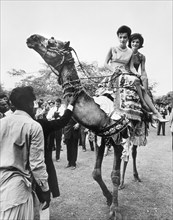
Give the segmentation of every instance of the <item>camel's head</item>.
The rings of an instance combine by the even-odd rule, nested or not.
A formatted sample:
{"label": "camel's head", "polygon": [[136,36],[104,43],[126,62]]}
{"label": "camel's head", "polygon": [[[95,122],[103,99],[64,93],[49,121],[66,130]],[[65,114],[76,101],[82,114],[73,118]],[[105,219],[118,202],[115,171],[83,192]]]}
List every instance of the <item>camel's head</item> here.
{"label": "camel's head", "polygon": [[37,34],[36,34],[29,37],[26,42],[28,47],[33,49],[39,53],[45,61],[48,64],[54,67],[55,68],[66,59],[70,60],[69,59],[69,54],[71,57],[71,49],[69,46],[70,42],[64,42],[56,40],[52,37],[49,39]]}
{"label": "camel's head", "polygon": [[35,49],[40,47],[51,48],[55,48],[55,46],[57,50],[59,50],[68,49],[70,42],[68,41],[69,42],[65,42],[59,41],[54,39],[54,37],[52,37],[49,39],[46,38],[40,35],[36,34],[32,35],[28,38],[26,42],[28,47],[31,48]]}
{"label": "camel's head", "polygon": [[47,47],[48,43],[48,39],[40,35],[36,34],[35,34],[31,36],[30,36],[27,40],[26,42],[28,47],[34,49],[41,47]]}
{"label": "camel's head", "polygon": [[70,42],[64,42],[56,40],[52,37],[49,39],[46,38],[40,35],[38,35],[36,34],[29,37],[26,42],[28,47],[33,49],[38,53],[39,53],[46,63],[56,69],[60,74],[65,64],[74,64],[74,60],[71,53],[72,48],[68,45],[70,45]]}

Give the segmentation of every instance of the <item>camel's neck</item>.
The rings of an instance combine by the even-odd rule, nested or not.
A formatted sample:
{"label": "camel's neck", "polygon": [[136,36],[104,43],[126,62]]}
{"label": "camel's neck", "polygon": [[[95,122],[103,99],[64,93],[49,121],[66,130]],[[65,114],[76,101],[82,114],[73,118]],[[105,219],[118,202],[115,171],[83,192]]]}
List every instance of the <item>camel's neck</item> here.
{"label": "camel's neck", "polygon": [[69,64],[65,65],[64,66],[60,74],[61,81],[64,92],[65,97],[67,95],[73,94],[73,93],[78,91],[82,88],[79,77],[78,76],[77,71],[75,67],[74,63]]}

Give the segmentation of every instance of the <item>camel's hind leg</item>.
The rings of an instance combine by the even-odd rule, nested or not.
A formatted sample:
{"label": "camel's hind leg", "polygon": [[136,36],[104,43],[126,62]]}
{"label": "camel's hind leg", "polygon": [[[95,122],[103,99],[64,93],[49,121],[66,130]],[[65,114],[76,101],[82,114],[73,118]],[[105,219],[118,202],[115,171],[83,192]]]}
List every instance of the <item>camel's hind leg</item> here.
{"label": "camel's hind leg", "polygon": [[121,158],[123,147],[120,145],[115,145],[114,143],[114,158],[113,169],[111,175],[112,182],[113,184],[113,188],[112,203],[110,207],[110,217],[116,219],[122,219],[121,215],[118,208],[118,188],[120,184],[120,172]]}
{"label": "camel's hind leg", "polygon": [[105,141],[103,137],[101,141],[101,145],[99,148],[97,144],[96,145],[96,151],[95,149],[96,155],[96,160],[94,169],[92,175],[95,181],[97,181],[97,182],[101,188],[104,196],[105,196],[107,200],[107,204],[110,205],[111,205],[112,201],[112,194],[110,192],[102,179],[101,169],[103,158],[105,147]]}

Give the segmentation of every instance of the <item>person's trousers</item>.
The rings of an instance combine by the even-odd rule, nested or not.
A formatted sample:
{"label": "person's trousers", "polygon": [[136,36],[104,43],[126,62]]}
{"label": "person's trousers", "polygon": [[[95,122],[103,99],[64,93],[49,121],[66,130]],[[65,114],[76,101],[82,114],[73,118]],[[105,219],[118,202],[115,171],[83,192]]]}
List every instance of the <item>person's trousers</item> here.
{"label": "person's trousers", "polygon": [[89,144],[90,144],[91,151],[94,151],[94,142],[89,140]]}
{"label": "person's trousers", "polygon": [[62,129],[55,131],[55,135],[56,147],[56,160],[59,160],[60,158],[61,145],[62,135]]}
{"label": "person's trousers", "polygon": [[72,166],[76,166],[77,157],[78,153],[78,141],[79,137],[78,132],[76,132],[74,131],[69,139],[66,140],[67,152],[67,160],[69,165]]}
{"label": "person's trousers", "polygon": [[50,150],[54,150],[55,146],[55,132],[53,132],[49,134],[48,138],[47,145]]}
{"label": "person's trousers", "polygon": [[165,135],[165,122],[159,122],[158,125],[157,131],[157,135],[161,135],[160,134],[162,128],[162,134]]}

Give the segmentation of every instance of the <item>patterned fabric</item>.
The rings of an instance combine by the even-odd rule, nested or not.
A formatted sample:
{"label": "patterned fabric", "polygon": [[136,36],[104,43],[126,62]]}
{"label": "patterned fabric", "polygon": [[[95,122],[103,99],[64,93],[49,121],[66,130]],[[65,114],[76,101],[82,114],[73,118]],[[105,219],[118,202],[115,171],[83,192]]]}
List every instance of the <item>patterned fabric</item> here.
{"label": "patterned fabric", "polygon": [[128,69],[124,69],[126,68],[123,66],[121,66],[117,68],[114,73],[111,77],[109,86],[115,91],[115,99],[114,106],[116,110],[122,114],[124,114],[126,115],[128,119],[134,120],[141,121],[142,112],[141,107],[140,99],[135,86],[134,87],[134,82],[137,77],[136,75],[132,75]]}
{"label": "patterned fabric", "polygon": [[147,124],[143,119],[143,114],[139,96],[135,87],[134,84],[135,79],[138,77],[130,72],[128,68],[126,68],[123,66],[119,66],[111,77],[109,81],[109,89],[110,89],[114,90],[115,96],[114,106],[115,110],[118,114],[123,115],[125,114],[128,119],[130,120],[129,127],[129,138],[125,140],[124,138],[124,143],[122,143],[124,149],[122,154],[122,158],[126,161],[128,161],[129,156],[132,145],[143,146],[147,145],[147,141],[146,137],[148,136],[148,131]]}

